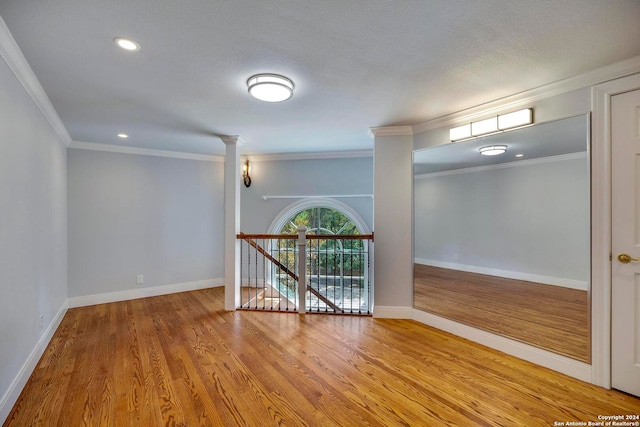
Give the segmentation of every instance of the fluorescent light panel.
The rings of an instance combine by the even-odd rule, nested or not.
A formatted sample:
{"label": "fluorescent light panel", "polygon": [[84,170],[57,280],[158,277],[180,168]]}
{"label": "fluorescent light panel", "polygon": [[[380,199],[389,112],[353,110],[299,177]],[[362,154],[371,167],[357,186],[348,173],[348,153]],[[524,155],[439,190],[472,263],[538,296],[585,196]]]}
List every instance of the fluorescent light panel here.
{"label": "fluorescent light panel", "polygon": [[476,122],[471,122],[471,132],[473,136],[478,136],[496,132],[498,131],[498,122],[497,117],[491,117],[491,118]]}
{"label": "fluorescent light panel", "polygon": [[452,141],[456,141],[469,138],[472,136],[471,131],[471,124],[467,124],[454,128],[450,129],[450,140]]}
{"label": "fluorescent light panel", "polygon": [[528,125],[533,123],[533,110],[529,108],[505,114],[453,128],[450,129],[450,141],[459,141],[465,139],[497,132],[523,126]]}
{"label": "fluorescent light panel", "polygon": [[504,130],[529,124],[533,123],[532,109],[529,108],[498,116],[497,118],[498,122],[498,127],[500,130]]}

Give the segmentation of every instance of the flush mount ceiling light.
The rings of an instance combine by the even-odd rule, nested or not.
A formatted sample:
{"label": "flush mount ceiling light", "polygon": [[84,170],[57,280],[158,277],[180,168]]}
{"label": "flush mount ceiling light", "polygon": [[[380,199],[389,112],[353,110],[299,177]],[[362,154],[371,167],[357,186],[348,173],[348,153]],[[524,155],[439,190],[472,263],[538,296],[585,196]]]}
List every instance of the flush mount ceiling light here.
{"label": "flush mount ceiling light", "polygon": [[481,155],[489,156],[493,156],[498,155],[505,153],[507,149],[507,145],[493,145],[489,146],[486,146],[479,149]]}
{"label": "flush mount ceiling light", "polygon": [[117,136],[122,139],[125,139],[129,137],[128,134],[122,133],[118,133]]}
{"label": "flush mount ceiling light", "polygon": [[121,48],[128,51],[136,51],[140,50],[140,45],[136,42],[130,39],[122,37],[118,37],[114,39],[114,43]]}
{"label": "flush mount ceiling light", "polygon": [[492,117],[476,122],[470,123],[450,129],[450,141],[459,141],[483,135],[509,130],[531,124],[533,123],[533,110],[530,108]]}
{"label": "flush mount ceiling light", "polygon": [[290,98],[293,94],[294,85],[292,81],[284,76],[273,74],[258,74],[251,77],[247,80],[248,92],[254,97],[259,100],[269,102],[281,102]]}

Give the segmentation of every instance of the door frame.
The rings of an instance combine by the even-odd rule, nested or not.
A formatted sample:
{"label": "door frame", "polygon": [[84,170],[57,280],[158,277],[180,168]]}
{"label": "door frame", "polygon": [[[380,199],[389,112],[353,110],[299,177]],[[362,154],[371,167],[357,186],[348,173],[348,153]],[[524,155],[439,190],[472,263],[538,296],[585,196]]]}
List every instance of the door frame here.
{"label": "door frame", "polygon": [[591,287],[591,335],[592,357],[592,383],[607,388],[611,388],[611,285],[612,281],[611,270],[611,228],[612,224],[611,203],[611,98],[615,95],[640,88],[640,74],[636,74],[593,86],[591,90],[592,116],[591,175],[591,215],[592,219],[591,232],[592,236],[591,259],[592,270]]}

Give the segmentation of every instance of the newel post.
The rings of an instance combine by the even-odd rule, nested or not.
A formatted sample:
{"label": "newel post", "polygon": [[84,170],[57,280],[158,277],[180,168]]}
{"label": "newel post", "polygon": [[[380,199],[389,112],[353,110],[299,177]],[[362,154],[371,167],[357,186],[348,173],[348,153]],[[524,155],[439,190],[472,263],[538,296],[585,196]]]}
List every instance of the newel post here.
{"label": "newel post", "polygon": [[306,234],[307,228],[304,226],[300,226],[297,228],[298,234],[298,240],[297,242],[298,248],[298,310],[299,314],[306,314],[306,304],[305,302],[306,292]]}

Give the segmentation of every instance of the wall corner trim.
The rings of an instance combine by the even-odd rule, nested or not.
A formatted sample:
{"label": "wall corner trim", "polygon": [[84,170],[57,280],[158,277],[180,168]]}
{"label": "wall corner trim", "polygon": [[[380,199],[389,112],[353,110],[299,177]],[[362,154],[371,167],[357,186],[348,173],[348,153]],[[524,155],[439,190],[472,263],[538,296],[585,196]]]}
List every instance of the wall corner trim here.
{"label": "wall corner trim", "polygon": [[40,338],[9,387],[3,396],[0,397],[0,423],[4,423],[10,412],[17,401],[22,391],[34,370],[66,313],[68,308],[68,303],[66,300],[56,314],[45,331]]}
{"label": "wall corner trim", "polygon": [[67,130],[37,78],[2,18],[0,16],[0,57],[2,57],[18,80],[32,99],[62,143],[68,148],[71,143],[71,138]]}

